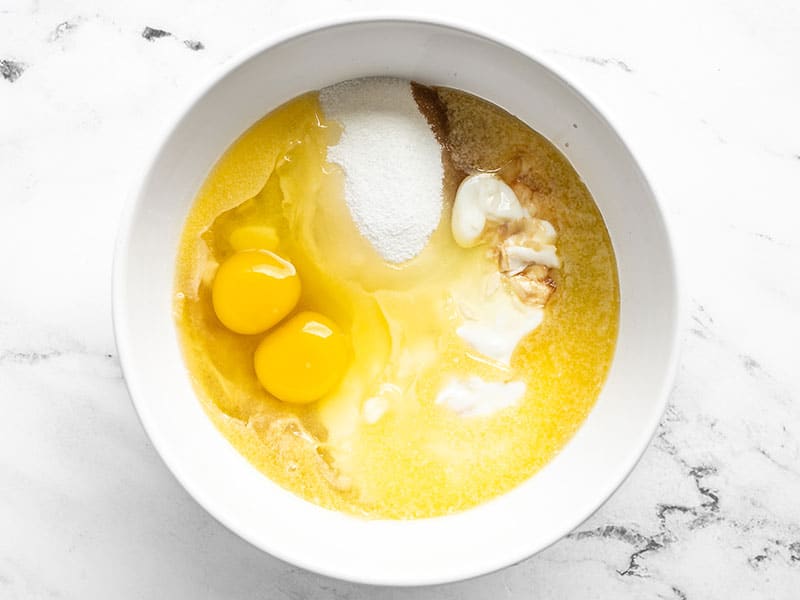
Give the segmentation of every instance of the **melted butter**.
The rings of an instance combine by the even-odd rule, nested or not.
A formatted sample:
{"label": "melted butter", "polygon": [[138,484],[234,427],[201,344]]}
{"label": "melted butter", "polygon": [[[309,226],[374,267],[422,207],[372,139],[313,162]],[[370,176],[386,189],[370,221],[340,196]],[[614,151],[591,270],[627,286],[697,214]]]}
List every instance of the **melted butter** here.
{"label": "melted butter", "polygon": [[[608,236],[593,201],[572,168],[548,142],[499,109],[460,92],[438,90],[448,112],[450,142],[461,148],[454,161],[461,167],[498,170],[523,149],[541,161],[547,190],[537,192],[538,215],[556,224],[563,263],[558,290],[549,303],[543,324],[518,347],[509,370],[475,355],[455,333],[460,318],[447,290],[481,278],[493,268],[481,247],[465,251],[455,244],[449,230],[449,206],[424,252],[403,266],[385,264],[355,228],[343,199],[343,180],[339,168],[326,162],[327,147],[337,139],[336,126],[325,121],[314,93],[300,97],[272,112],[244,134],[219,161],[201,189],[187,220],[178,254],[176,286],[176,320],[187,364],[203,407],[228,440],[262,472],[294,493],[328,508],[375,517],[400,518],[428,517],[466,509],[508,490],[532,475],[562,447],[589,412],[607,372],[616,336],[618,301],[615,263]],[[339,389],[311,406],[288,406],[269,396],[256,381],[251,356],[261,336],[237,336],[218,323],[210,303],[210,285],[217,265],[233,252],[238,230],[266,226],[277,233],[277,252],[295,263],[304,286],[298,309],[319,311],[334,319],[350,337],[355,357]],[[489,417],[466,420],[434,403],[439,390],[455,376],[479,376],[489,381],[524,380],[527,389],[523,402]],[[373,424],[362,418],[364,401],[377,396],[385,410]],[[450,167],[444,189],[450,198],[461,176]]]}

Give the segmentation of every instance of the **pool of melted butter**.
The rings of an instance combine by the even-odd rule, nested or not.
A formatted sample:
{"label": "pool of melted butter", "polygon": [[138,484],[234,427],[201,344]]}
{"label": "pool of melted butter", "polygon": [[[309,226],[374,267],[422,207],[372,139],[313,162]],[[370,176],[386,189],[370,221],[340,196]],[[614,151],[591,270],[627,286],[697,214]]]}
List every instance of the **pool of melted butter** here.
{"label": "pool of melted butter", "polygon": [[[584,420],[597,397],[609,369],[617,333],[619,301],[616,265],[610,240],[596,205],[575,171],[555,147],[511,115],[462,91],[439,89],[431,91],[447,127],[437,132],[446,147],[445,207],[439,227],[420,256],[399,266],[385,263],[357,231],[343,198],[343,178],[338,166],[326,162],[327,147],[337,141],[338,125],[326,121],[315,93],[304,95],[278,108],[250,128],[223,155],[203,185],[188,216],[179,246],[176,276],[175,319],[188,370],[203,407],[220,431],[253,465],[283,487],[326,508],[374,518],[423,518],[464,510],[507,491],[529,478],[561,449]],[[450,203],[463,171],[502,171],[522,155],[535,168],[537,216],[555,224],[563,267],[556,275],[558,289],[547,304],[544,323],[518,346],[509,369],[477,357],[455,333],[460,316],[448,293],[451,288],[479,281],[495,268],[483,248],[465,250],[454,244],[449,228]],[[295,263],[304,286],[298,309],[314,309],[334,319],[350,337],[354,359],[339,388],[315,404],[301,407],[280,402],[263,390],[255,377],[252,355],[263,335],[245,336],[228,331],[216,318],[209,297],[216,266],[233,252],[229,239],[235,230],[249,225],[272,226],[280,239],[278,253]],[[464,418],[433,402],[446,379],[473,374],[492,380],[523,379],[528,389],[521,404],[484,418]],[[389,411],[373,425],[362,419],[363,401],[378,394],[388,399]]]}

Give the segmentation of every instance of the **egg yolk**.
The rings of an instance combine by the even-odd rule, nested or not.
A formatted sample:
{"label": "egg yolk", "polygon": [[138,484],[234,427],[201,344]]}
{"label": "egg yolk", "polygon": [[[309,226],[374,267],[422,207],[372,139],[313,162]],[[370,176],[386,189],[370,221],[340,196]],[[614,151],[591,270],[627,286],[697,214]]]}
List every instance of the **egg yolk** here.
{"label": "egg yolk", "polygon": [[228,329],[241,334],[255,334],[265,331],[283,319],[296,305],[300,296],[301,286],[297,272],[293,264],[269,250],[240,250],[222,263],[217,271],[212,288],[212,301],[215,313],[219,319]]}
{"label": "egg yolk", "polygon": [[307,311],[297,314],[267,334],[256,350],[254,360],[256,374],[263,387],[270,393],[282,401],[301,404],[313,402],[331,391],[342,378],[349,360],[349,348],[346,337],[333,321],[318,313]]}

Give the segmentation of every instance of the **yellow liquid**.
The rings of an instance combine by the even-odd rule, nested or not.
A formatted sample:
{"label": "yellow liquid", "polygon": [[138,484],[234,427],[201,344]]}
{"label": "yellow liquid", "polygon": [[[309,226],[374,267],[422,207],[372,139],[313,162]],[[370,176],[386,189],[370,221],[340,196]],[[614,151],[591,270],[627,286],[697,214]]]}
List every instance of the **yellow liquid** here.
{"label": "yellow liquid", "polygon": [[[456,246],[449,232],[449,205],[424,252],[401,266],[387,265],[357,232],[343,198],[343,177],[337,166],[326,162],[327,147],[336,141],[338,126],[326,121],[315,94],[304,95],[273,111],[244,134],[218,162],[202,188],[187,219],[178,254],[175,313],[186,362],[200,400],[217,427],[252,464],[276,482],[304,498],[328,508],[373,518],[421,518],[467,509],[511,489],[535,473],[566,443],[591,409],[606,376],[613,353],[618,321],[618,288],[614,256],[605,226],[586,188],[560,153],[540,136],[506,113],[461,91],[438,90],[448,114],[450,141],[458,146],[453,161],[461,167],[497,170],[524,151],[543,179],[537,194],[538,216],[552,221],[559,233],[558,247],[563,263],[543,324],[518,346],[509,370],[477,358],[454,332],[458,316],[447,292],[478,280],[493,268],[481,248],[467,251]],[[232,334],[216,320],[209,296],[216,266],[234,251],[230,243],[255,226],[272,228],[277,233],[278,253],[295,263],[303,286],[298,310],[317,310],[335,320],[350,338],[354,357],[340,387],[321,401],[307,406],[288,405],[268,396],[255,377],[252,356],[261,337]],[[437,391],[448,378],[477,374],[488,380],[523,379],[528,387],[523,403],[485,418],[466,419],[434,403]],[[365,423],[361,411],[365,399],[380,394],[391,404],[388,413],[374,424]]]}

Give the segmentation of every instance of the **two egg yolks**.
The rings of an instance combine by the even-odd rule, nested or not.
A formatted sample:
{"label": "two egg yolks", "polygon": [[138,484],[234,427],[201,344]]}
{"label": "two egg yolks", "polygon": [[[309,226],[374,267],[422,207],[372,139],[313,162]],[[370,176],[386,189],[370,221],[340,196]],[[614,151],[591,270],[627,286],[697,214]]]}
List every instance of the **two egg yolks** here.
{"label": "two egg yolks", "polygon": [[[320,398],[333,389],[343,375],[347,365],[348,350],[347,339],[335,322],[319,313],[308,311],[298,313],[276,327],[296,306],[300,297],[301,283],[294,265],[270,250],[260,249],[244,249],[235,253],[219,266],[212,287],[212,303],[217,316],[224,326],[237,333],[247,335],[258,334],[270,330],[256,349],[254,357],[255,372],[260,383],[268,392],[282,401],[294,403],[310,403]],[[272,246],[267,232],[254,230],[239,232],[242,240],[231,240],[234,248],[245,246],[250,241],[259,240],[265,246]]]}

